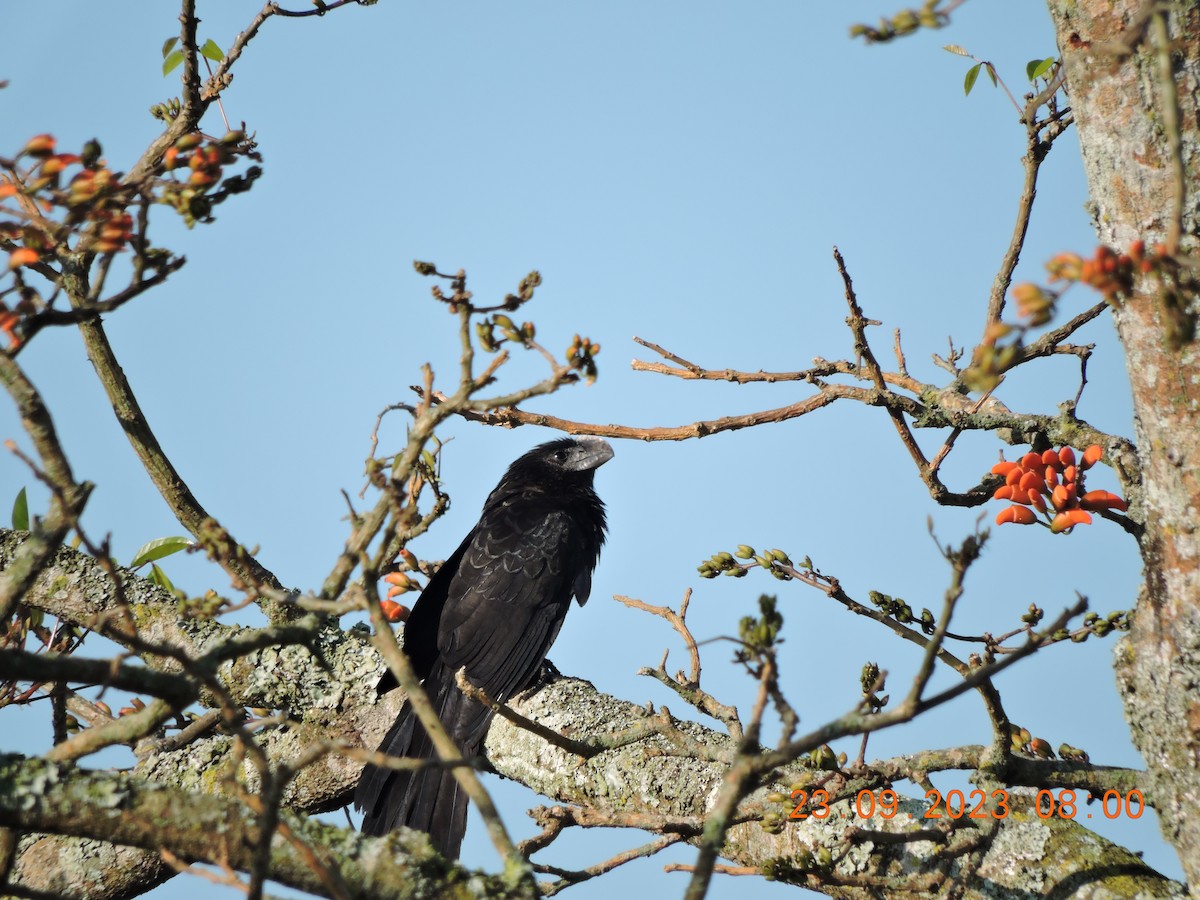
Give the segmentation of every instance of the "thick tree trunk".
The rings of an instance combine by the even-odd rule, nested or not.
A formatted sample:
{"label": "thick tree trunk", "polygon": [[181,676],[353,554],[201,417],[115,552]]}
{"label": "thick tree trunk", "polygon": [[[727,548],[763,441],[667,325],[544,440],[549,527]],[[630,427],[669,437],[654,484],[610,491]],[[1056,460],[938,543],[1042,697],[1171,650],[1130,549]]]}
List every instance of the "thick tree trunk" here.
{"label": "thick tree trunk", "polygon": [[[1147,278],[1113,314],[1126,354],[1133,395],[1141,484],[1130,496],[1146,528],[1141,543],[1145,579],[1130,635],[1119,645],[1116,666],[1128,720],[1151,775],[1151,791],[1167,838],[1178,851],[1195,897],[1200,895],[1200,626],[1200,414],[1200,358],[1195,341],[1171,345],[1172,314]],[[1160,14],[1146,0],[1050,0],[1084,159],[1096,229],[1102,243],[1125,249],[1135,239],[1172,242],[1172,222],[1181,222],[1179,254],[1196,253],[1198,186],[1200,182],[1200,4],[1189,2],[1162,3]],[[1197,300],[1193,291],[1182,300],[1194,314]],[[1172,132],[1178,135],[1179,153],[1172,151]]]}

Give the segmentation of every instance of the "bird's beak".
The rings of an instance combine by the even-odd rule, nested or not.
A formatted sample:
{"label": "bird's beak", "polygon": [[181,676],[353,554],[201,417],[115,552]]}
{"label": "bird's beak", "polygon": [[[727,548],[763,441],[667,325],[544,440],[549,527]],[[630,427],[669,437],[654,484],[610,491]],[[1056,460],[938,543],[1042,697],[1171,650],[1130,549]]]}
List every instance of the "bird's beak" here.
{"label": "bird's beak", "polygon": [[594,436],[583,436],[576,438],[577,443],[585,450],[584,454],[579,463],[579,470],[597,469],[614,456],[614,452],[610,444],[602,438]]}

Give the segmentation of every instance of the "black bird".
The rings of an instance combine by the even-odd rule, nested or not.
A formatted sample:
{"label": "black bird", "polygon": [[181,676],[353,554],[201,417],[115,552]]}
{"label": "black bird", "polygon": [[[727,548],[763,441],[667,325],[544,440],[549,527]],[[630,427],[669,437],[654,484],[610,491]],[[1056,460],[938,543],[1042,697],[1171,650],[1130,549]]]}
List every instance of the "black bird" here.
{"label": "black bird", "polygon": [[[536,447],[513,462],[484,505],[480,521],[425,586],[405,626],[403,646],[436,711],[465,758],[479,755],[493,713],[485,706],[461,693],[455,682],[456,671],[465,666],[467,680],[502,702],[536,683],[548,651],[559,631],[573,597],[584,605],[606,531],[604,506],[593,489],[594,470],[613,456],[611,445],[599,438],[559,439]],[[440,853],[457,859],[465,829],[467,797],[448,768],[403,772],[367,765],[355,793],[355,805],[365,812],[362,832],[379,836],[403,825],[426,832]],[[407,700],[378,750],[396,757],[437,758],[432,744]],[[389,672],[379,684],[380,693],[396,685]]]}

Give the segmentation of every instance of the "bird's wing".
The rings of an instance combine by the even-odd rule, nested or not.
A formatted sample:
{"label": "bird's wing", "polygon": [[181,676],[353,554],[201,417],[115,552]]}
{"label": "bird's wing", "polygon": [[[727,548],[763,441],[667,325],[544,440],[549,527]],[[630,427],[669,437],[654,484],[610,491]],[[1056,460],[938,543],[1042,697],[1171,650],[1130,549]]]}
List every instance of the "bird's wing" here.
{"label": "bird's wing", "polygon": [[465,665],[470,681],[502,701],[529,684],[537,673],[565,617],[582,568],[590,568],[591,560],[586,560],[580,530],[567,510],[527,494],[486,513],[476,528],[448,588],[438,635],[438,646],[445,664],[454,671]]}
{"label": "bird's wing", "polygon": [[438,636],[441,618],[451,584],[458,571],[464,556],[472,545],[477,529],[473,529],[463,541],[453,554],[439,568],[430,579],[414,606],[404,628],[404,648],[412,663],[418,678],[423,679],[427,677],[438,658]]}

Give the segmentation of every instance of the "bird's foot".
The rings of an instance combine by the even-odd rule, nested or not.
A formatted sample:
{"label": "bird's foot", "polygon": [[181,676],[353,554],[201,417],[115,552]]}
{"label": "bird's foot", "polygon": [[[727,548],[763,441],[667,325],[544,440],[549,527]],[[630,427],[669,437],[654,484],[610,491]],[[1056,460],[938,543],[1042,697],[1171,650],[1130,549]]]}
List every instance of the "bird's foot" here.
{"label": "bird's foot", "polygon": [[549,659],[545,659],[532,682],[519,694],[519,699],[524,699],[551,683],[562,678],[562,674]]}

